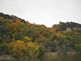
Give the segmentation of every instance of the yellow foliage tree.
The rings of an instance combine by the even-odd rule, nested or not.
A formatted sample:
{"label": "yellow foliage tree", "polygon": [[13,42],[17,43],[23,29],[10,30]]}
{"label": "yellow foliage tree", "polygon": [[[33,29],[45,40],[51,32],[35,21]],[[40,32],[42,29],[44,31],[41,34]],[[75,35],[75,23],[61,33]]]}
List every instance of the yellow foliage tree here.
{"label": "yellow foliage tree", "polygon": [[10,52],[14,54],[12,55],[21,55],[19,56],[24,55],[25,47],[26,49],[25,42],[21,40],[16,40],[18,41],[14,41],[10,43],[9,44]]}
{"label": "yellow foliage tree", "polygon": [[29,43],[26,43],[27,51],[28,55],[32,57],[33,56],[38,56],[39,54],[39,45],[35,43],[31,42],[27,42]]}
{"label": "yellow foliage tree", "polygon": [[30,42],[32,39],[29,37],[25,36],[23,40],[27,42]]}
{"label": "yellow foliage tree", "polygon": [[35,57],[39,55],[39,45],[33,42],[28,42],[21,40],[16,40],[18,41],[13,41],[9,43],[9,48],[11,53],[16,56],[18,55],[19,56],[27,55],[31,57]]}

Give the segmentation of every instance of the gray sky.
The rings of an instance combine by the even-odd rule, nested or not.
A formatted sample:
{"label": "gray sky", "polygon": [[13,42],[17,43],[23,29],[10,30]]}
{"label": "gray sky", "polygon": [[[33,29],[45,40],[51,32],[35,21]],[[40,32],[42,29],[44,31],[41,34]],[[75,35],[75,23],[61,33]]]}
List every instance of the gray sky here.
{"label": "gray sky", "polygon": [[60,22],[58,21],[68,22],[66,21],[71,21],[79,23],[81,23],[81,0],[0,0],[0,12],[7,13],[5,14],[15,15],[19,17],[29,21],[30,23],[43,24],[49,27],[53,25],[54,24],[56,24]]}

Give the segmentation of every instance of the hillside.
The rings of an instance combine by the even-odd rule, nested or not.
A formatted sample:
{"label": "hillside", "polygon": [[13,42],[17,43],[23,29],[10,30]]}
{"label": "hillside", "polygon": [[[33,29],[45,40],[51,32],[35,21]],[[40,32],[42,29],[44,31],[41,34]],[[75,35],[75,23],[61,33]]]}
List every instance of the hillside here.
{"label": "hillside", "polygon": [[[49,52],[59,52],[57,53],[61,54],[59,53],[68,54],[67,52],[81,52],[81,31],[79,30],[73,30],[74,27],[75,28],[81,28],[81,24],[76,23],[72,22],[68,22],[64,23],[65,22],[60,22],[59,24],[55,25],[54,24],[52,28],[49,28],[44,25],[42,25],[32,24],[27,21],[26,21],[23,19],[17,17],[17,16],[5,14],[4,13],[0,13],[0,54],[7,54],[18,55],[18,53],[21,57],[21,55],[25,55],[25,54],[29,56],[34,56],[34,55],[38,56],[44,53]],[[65,29],[67,28],[71,28],[72,30],[73,31],[68,32],[66,31],[66,32],[62,30],[67,30]],[[61,32],[62,31],[64,32]]]}

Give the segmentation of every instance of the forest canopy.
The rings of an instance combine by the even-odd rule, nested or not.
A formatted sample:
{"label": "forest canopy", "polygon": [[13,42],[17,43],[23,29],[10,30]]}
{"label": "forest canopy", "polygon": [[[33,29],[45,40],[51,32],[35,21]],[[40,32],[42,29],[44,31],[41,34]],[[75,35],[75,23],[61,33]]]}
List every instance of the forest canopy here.
{"label": "forest canopy", "polygon": [[68,54],[67,52],[79,52],[80,54],[81,50],[81,24],[80,24],[73,22],[69,22],[63,23],[65,22],[59,22],[59,24],[56,24],[55,26],[55,24],[51,27],[49,28],[44,25],[32,24],[27,21],[25,21],[25,20],[13,15],[3,14],[5,13],[0,13],[0,54],[11,54],[15,56],[18,55],[23,56],[21,55],[26,55],[31,57],[34,56],[39,56],[43,54],[43,53],[50,52],[59,52],[57,53],[61,54],[59,53]]}

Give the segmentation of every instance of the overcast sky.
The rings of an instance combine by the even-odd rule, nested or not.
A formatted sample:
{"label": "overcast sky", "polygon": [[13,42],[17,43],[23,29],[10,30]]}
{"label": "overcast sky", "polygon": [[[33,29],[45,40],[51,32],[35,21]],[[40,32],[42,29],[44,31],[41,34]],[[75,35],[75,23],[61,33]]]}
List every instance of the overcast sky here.
{"label": "overcast sky", "polygon": [[71,21],[79,23],[81,23],[81,0],[0,0],[0,12],[7,13],[5,14],[15,15],[19,17],[29,21],[30,23],[43,24],[49,27],[53,25],[54,24],[56,24],[60,22],[58,21],[68,22],[66,21]]}

